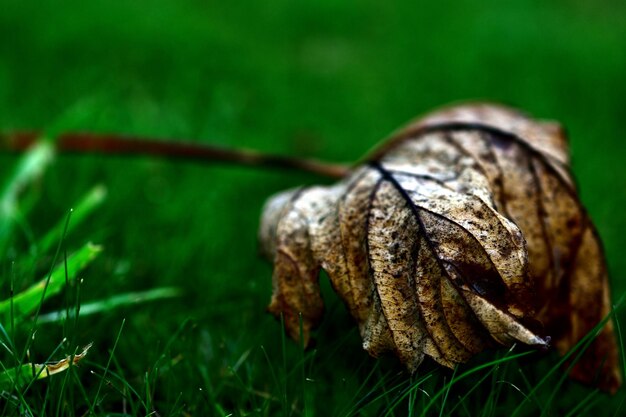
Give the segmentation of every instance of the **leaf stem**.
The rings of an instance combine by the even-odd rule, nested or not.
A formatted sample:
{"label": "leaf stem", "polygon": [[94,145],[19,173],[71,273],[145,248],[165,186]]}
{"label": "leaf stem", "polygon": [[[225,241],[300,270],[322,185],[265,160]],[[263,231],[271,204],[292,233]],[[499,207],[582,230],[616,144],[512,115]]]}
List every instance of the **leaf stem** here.
{"label": "leaf stem", "polygon": [[[329,163],[312,159],[304,159],[272,154],[267,154],[247,149],[228,149],[205,144],[178,141],[174,142],[156,139],[114,134],[101,134],[86,132],[67,132],[59,135],[55,142],[56,149],[63,153],[125,155],[152,156],[169,159],[178,159],[202,162],[223,162],[251,166],[299,170],[333,178],[342,178],[350,171],[350,167],[346,165]],[[29,148],[41,136],[39,132],[29,131],[18,131],[6,133],[0,133],[0,151],[22,152]]]}

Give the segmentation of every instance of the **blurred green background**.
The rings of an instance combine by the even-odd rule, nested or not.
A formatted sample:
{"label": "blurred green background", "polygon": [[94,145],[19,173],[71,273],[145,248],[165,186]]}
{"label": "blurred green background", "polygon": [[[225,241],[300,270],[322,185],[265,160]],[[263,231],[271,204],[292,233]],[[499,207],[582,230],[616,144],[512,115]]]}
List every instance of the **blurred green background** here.
{"label": "blurred green background", "polygon": [[[450,102],[472,99],[497,101],[518,107],[537,117],[563,122],[570,136],[574,170],[583,199],[605,243],[615,299],[625,292],[626,186],[624,123],[626,119],[626,2],[615,0],[510,0],[413,2],[309,0],[293,1],[16,1],[0,0],[0,129],[85,130],[182,139],[334,161],[354,161],[393,130],[415,116]],[[264,312],[271,290],[271,266],[257,256],[256,233],[262,203],[274,192],[302,184],[329,183],[310,174],[139,159],[61,156],[45,176],[37,191],[41,196],[23,238],[41,235],[93,185],[100,182],[108,187],[108,200],[86,225],[68,237],[65,246],[72,249],[88,239],[104,244],[106,254],[84,275],[83,300],[170,284],[184,289],[184,298],[145,305],[81,321],[76,338],[83,343],[95,340],[93,361],[103,364],[124,316],[128,320],[116,352],[130,382],[152,371],[166,343],[187,318],[192,318],[166,352],[174,359],[159,380],[158,400],[166,405],[182,394],[191,413],[218,402],[224,410],[253,409],[252,404],[238,404],[246,390],[265,391],[266,364],[260,345],[266,346],[270,361],[281,361],[279,325]],[[348,332],[347,342],[337,343],[352,326],[341,305],[327,289],[331,321],[319,333],[320,356],[315,365],[318,395],[326,399],[314,409],[334,414],[359,385],[358,366],[374,364],[362,351],[355,331]],[[58,344],[61,331],[50,325],[39,332],[42,346]],[[0,171],[5,172],[16,158],[2,155]],[[214,393],[206,401],[195,394],[201,388]],[[240,383],[230,372],[241,365]]]}

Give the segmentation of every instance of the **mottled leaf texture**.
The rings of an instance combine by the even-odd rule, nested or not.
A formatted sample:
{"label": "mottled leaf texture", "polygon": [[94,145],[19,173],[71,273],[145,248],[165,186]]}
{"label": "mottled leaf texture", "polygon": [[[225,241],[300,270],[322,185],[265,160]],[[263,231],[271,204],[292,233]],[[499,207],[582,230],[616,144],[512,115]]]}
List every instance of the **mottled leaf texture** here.
{"label": "mottled leaf texture", "polygon": [[[273,197],[266,205],[261,223],[260,238],[264,253],[274,262],[273,293],[269,311],[277,316],[283,315],[287,334],[308,344],[311,331],[324,315],[318,279],[322,267],[358,325],[365,349],[374,357],[391,350],[412,373],[427,355],[448,368],[463,362],[486,348],[517,343],[546,348],[549,342],[564,354],[609,313],[611,304],[604,257],[596,231],[578,199],[570,171],[567,144],[560,127],[556,123],[537,122],[516,111],[496,105],[470,104],[440,110],[404,128],[335,186],[293,189]],[[574,378],[614,392],[621,383],[612,321],[608,322],[571,373]]]}

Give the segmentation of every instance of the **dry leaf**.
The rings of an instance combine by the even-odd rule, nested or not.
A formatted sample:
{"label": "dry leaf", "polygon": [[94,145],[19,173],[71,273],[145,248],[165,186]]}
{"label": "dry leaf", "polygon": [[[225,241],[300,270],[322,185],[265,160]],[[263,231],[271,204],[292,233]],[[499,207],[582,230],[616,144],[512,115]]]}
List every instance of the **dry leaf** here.
{"label": "dry leaf", "polygon": [[[549,341],[564,354],[610,312],[610,298],[605,263],[596,231],[578,199],[571,175],[566,141],[560,127],[554,123],[537,122],[513,110],[494,105],[474,104],[444,109],[415,122],[394,136],[338,184],[328,187],[311,187],[283,192],[268,201],[262,217],[260,239],[264,253],[274,262],[273,295],[269,309],[275,316],[283,315],[286,329],[291,338],[309,340],[310,332],[322,319],[323,305],[319,289],[319,270],[323,268],[359,326],[364,348],[374,357],[391,350],[413,372],[426,355],[450,368],[488,347],[518,342],[545,348]],[[602,388],[615,392],[621,382],[612,324],[610,320],[571,373],[573,377],[584,382],[595,382]]]}
{"label": "dry leaf", "polygon": [[41,364],[31,363],[25,363],[14,368],[4,369],[0,374],[0,390],[5,391],[23,387],[30,383],[33,379],[42,379],[64,372],[72,366],[76,366],[87,354],[92,345],[92,343],[83,348],[81,352],[67,357],[57,362]]}

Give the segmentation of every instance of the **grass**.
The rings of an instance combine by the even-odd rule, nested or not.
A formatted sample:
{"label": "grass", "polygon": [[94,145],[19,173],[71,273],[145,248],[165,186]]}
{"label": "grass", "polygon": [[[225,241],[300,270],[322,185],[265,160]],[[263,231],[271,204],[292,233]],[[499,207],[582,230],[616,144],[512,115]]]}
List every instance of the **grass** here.
{"label": "grass", "polygon": [[[172,138],[194,138],[221,145],[338,161],[356,161],[381,138],[417,114],[452,101],[479,98],[510,103],[537,116],[560,120],[568,127],[575,171],[582,197],[604,240],[616,301],[626,290],[624,272],[626,173],[621,167],[626,150],[621,136],[626,58],[624,50],[626,7],[620,2],[557,1],[539,4],[530,0],[471,2],[340,2],[320,0],[204,4],[198,1],[32,1],[0,0],[0,130],[38,128],[53,136],[59,131],[80,129]],[[485,352],[452,373],[426,362],[415,377],[407,376],[393,358],[371,359],[362,351],[358,336],[344,308],[325,281],[326,318],[316,335],[316,348],[306,351],[283,337],[279,324],[265,313],[271,289],[271,266],[257,256],[256,233],[261,206],[270,194],[293,186],[328,182],[312,175],[220,166],[203,166],[146,159],[48,156],[43,151],[31,166],[14,156],[0,155],[1,206],[13,213],[0,219],[0,301],[13,299],[54,270],[71,279],[71,254],[93,241],[104,248],[74,280],[62,280],[60,291],[35,304],[40,311],[35,325],[32,312],[2,323],[0,361],[6,369],[64,359],[93,341],[87,357],[64,372],[1,394],[0,415],[157,415],[431,416],[621,415],[625,391],[611,397],[563,378],[557,355],[510,351]],[[27,175],[19,174],[24,166],[39,168]]]}

